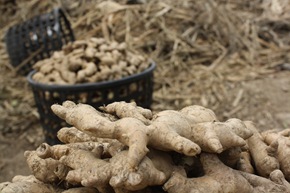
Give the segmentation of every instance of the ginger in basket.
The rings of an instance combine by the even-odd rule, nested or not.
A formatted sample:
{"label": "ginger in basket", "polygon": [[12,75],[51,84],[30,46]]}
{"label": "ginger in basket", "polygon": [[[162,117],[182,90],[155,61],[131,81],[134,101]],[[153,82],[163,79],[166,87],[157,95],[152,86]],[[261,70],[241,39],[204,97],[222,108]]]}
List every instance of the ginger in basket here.
{"label": "ginger in basket", "polygon": [[126,49],[126,44],[115,42],[117,41],[108,42],[101,38],[92,38],[88,40],[79,40],[64,46],[61,51],[56,51],[50,58],[39,61],[33,66],[36,72],[33,76],[33,79],[38,82],[46,84],[58,84],[62,85],[67,84],[77,84],[91,82],[99,82],[120,79],[124,77],[139,73],[148,68],[150,64],[149,60],[141,55],[132,52]]}

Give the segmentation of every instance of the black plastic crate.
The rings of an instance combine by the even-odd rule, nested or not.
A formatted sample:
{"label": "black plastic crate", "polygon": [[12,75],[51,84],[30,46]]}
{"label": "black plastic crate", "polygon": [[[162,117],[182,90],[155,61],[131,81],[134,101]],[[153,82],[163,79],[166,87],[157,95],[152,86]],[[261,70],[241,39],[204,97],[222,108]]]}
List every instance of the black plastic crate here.
{"label": "black plastic crate", "polygon": [[135,101],[140,106],[146,108],[150,108],[152,102],[153,86],[153,72],[156,66],[156,65],[153,61],[149,68],[141,73],[133,75],[117,80],[108,81],[93,83],[88,83],[72,85],[49,85],[35,82],[32,78],[36,71],[32,71],[27,77],[28,81],[32,88],[36,105],[40,116],[40,122],[44,130],[46,142],[51,145],[60,143],[56,136],[59,129],[63,127],[68,126],[66,122],[59,118],[52,112],[51,107],[54,104],[62,104],[65,100],[70,100],[76,103],[83,103],[88,104],[96,108],[117,101],[124,101],[128,102]]}
{"label": "black plastic crate", "polygon": [[57,8],[48,13],[34,17],[22,23],[16,25],[9,28],[6,34],[5,39],[7,51],[12,65],[16,69],[19,74],[26,75],[32,71],[32,66],[38,61],[51,56],[54,51],[59,50],[67,43],[75,40],[70,24],[62,10],[59,8]]}

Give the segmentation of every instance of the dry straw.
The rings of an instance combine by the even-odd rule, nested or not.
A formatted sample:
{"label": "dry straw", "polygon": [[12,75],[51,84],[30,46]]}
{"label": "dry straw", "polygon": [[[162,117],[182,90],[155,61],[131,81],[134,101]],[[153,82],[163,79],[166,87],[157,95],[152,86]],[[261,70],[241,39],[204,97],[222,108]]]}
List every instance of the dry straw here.
{"label": "dry straw", "polygon": [[[0,33],[2,39],[6,30],[15,23],[20,22],[36,14],[47,12],[52,8],[58,6],[62,7],[71,23],[77,39],[84,39],[95,36],[102,37],[110,40],[125,41],[131,50],[137,50],[150,57],[158,64],[155,74],[155,85],[153,110],[174,109],[179,109],[184,106],[192,104],[199,104],[210,107],[218,113],[227,110],[227,116],[231,116],[242,108],[245,93],[240,90],[236,96],[231,96],[228,91],[235,82],[256,78],[266,73],[270,73],[276,70],[279,65],[289,62],[290,24],[290,4],[288,0],[265,1],[251,0],[185,0],[181,1],[167,0],[147,0],[146,4],[126,5],[124,1],[78,1],[63,0],[47,1],[36,0],[30,1],[18,0],[20,1],[9,1],[2,3],[0,11],[7,17],[1,17],[0,26]],[[13,69],[9,65],[6,53],[1,48],[0,52],[1,62],[1,76],[12,76]],[[0,84],[9,85],[19,77],[14,77],[13,81],[8,78],[1,80]],[[0,47],[4,47],[2,41]]]}

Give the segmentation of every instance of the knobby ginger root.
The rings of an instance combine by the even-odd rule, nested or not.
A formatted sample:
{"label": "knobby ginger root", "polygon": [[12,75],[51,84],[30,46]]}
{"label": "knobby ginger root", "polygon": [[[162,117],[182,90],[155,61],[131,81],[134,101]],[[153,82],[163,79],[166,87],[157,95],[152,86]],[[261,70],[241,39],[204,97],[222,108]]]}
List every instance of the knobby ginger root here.
{"label": "knobby ginger root", "polygon": [[[57,168],[63,167],[61,163],[57,160],[51,159],[53,158],[42,159],[38,156],[36,151],[26,151],[24,154],[25,158],[26,157],[28,165],[30,169],[34,175],[37,179],[43,182],[51,183],[54,182],[58,182],[61,180],[55,171],[56,171],[56,167]],[[47,168],[50,168],[50,170],[47,170]]]}
{"label": "knobby ginger root", "polygon": [[254,132],[252,136],[246,140],[248,144],[242,148],[238,147],[229,149],[230,150],[225,151],[219,156],[224,163],[229,166],[236,169],[249,173],[255,173],[256,169],[258,174],[265,177],[269,177],[270,173],[279,168],[279,163],[275,156],[276,151],[279,143],[273,143],[269,146],[265,143],[262,136],[255,127],[253,123],[249,121],[245,121],[247,128]]}
{"label": "knobby ginger root", "polygon": [[[148,151],[147,145],[156,149],[168,151],[172,150],[190,156],[199,155],[201,148],[205,151],[219,153],[228,148],[242,146],[246,144],[245,140],[252,135],[243,122],[237,119],[231,119],[225,122],[221,122],[213,121],[214,116],[206,110],[198,111],[202,107],[196,106],[187,107],[186,110],[177,111],[169,110],[158,113],[153,117],[150,125],[146,125],[138,119],[121,115],[117,108],[112,108],[119,117],[125,117],[113,122],[112,122],[91,106],[84,104],[76,104],[70,101],[66,101],[61,105],[52,105],[52,109],[54,113],[76,128],[86,133],[96,137],[116,139],[129,147],[128,160],[132,168],[136,168]],[[212,122],[203,122],[204,119],[212,120]],[[194,113],[198,115],[193,117]],[[209,115],[211,115],[207,118],[203,118]],[[205,112],[205,115],[201,114]]]}
{"label": "knobby ginger root", "polygon": [[[60,144],[51,146],[45,143],[41,144],[35,151],[26,151],[25,154],[28,165],[33,173],[35,182],[26,181],[24,183],[17,181],[0,184],[0,189],[4,190],[9,193],[15,190],[25,192],[33,192],[30,188],[40,189],[51,192],[89,192],[112,193],[161,193],[165,191],[171,193],[181,193],[185,192],[200,193],[206,192],[211,193],[229,192],[260,193],[272,192],[279,193],[290,193],[290,186],[287,180],[289,161],[289,140],[290,130],[285,130],[281,132],[271,131],[260,134],[251,122],[244,122],[235,118],[222,122],[218,121],[212,110],[199,106],[188,106],[179,111],[167,110],[154,114],[150,110],[139,107],[134,103],[116,102],[103,107],[98,110],[86,104],[76,104],[70,101],[66,101],[61,105],[53,105],[52,109],[56,115],[68,122],[73,127],[64,127],[59,131],[57,136],[64,144]],[[267,168],[267,164],[272,163],[271,160],[279,160],[278,166]],[[276,169],[280,164],[281,170]],[[101,49],[109,49],[107,46]],[[86,55],[91,56],[90,51]]]}
{"label": "knobby ginger root", "polygon": [[286,184],[277,183],[268,179],[250,174],[244,172],[238,171],[226,166],[218,159],[217,155],[213,154],[205,153],[201,153],[201,160],[205,174],[204,176],[195,178],[187,178],[184,173],[179,170],[173,171],[172,177],[165,183],[164,188],[167,192],[172,193],[181,193],[185,192],[200,193],[220,193],[218,192],[229,193],[235,192],[244,193],[270,193],[268,192],[277,193],[288,192],[290,191],[283,175],[278,177],[277,181],[285,182]]}
{"label": "knobby ginger root", "polygon": [[288,132],[288,130],[286,130],[281,132],[269,131],[263,132],[262,134],[266,143],[271,145],[273,144],[277,144],[277,148],[276,155],[277,159],[279,162],[281,171],[282,171],[288,181],[290,181],[290,140],[288,136],[287,138],[286,132]]}
{"label": "knobby ginger root", "polygon": [[[151,159],[144,157],[139,166],[137,171],[132,171],[127,163],[127,159],[123,159],[128,155],[128,151],[122,151],[111,158],[110,161],[111,174],[112,176],[109,182],[111,186],[115,189],[119,189],[119,188],[133,191],[142,189],[148,186],[159,185],[164,184],[167,179],[165,174],[161,171],[156,168]],[[94,180],[92,176],[91,182],[95,183],[95,178]]]}
{"label": "knobby ginger root", "polygon": [[29,176],[16,176],[12,179],[12,183],[8,182],[9,183],[1,183],[0,186],[0,192],[3,193],[61,193],[62,191],[62,189],[58,188],[57,187],[50,184],[46,184],[43,182],[35,178],[35,177],[31,175]]}
{"label": "knobby ginger root", "polygon": [[112,114],[116,114],[119,118],[130,117],[135,118],[141,121],[146,124],[149,124],[151,119],[152,119],[152,113],[149,109],[145,109],[141,107],[138,107],[136,103],[134,102],[129,103],[123,102],[115,102],[110,104],[109,104],[106,106],[99,108],[101,109],[108,113]]}
{"label": "knobby ginger root", "polygon": [[[108,164],[96,170],[91,176],[86,178],[81,181],[84,186],[92,186],[95,184],[101,184],[108,183],[115,189],[124,189],[133,191],[142,189],[148,186],[155,185],[160,185],[164,183],[166,179],[166,177],[164,173],[156,169],[154,165],[150,159],[146,157],[141,162],[137,171],[131,171],[127,165],[127,161],[126,157],[129,152],[122,151],[111,158]],[[104,174],[105,172],[106,176],[102,176],[99,174]]]}
{"label": "knobby ginger root", "polygon": [[[212,122],[200,123],[192,126],[192,132],[190,133],[192,137],[191,140],[197,143],[204,151],[209,152],[213,152],[220,153],[223,151],[232,147],[241,147],[246,145],[245,139],[249,138],[252,134],[243,123],[243,122],[237,119],[230,119],[225,122]],[[189,135],[184,134],[185,137]],[[200,137],[204,135],[206,137]]]}
{"label": "knobby ginger root", "polygon": [[[143,158],[137,171],[132,171],[128,165],[127,160],[128,151],[118,151],[112,152],[111,158],[106,160],[101,159],[102,153],[97,154],[91,151],[91,148],[85,148],[86,143],[83,145],[79,144],[71,144],[50,146],[44,143],[41,148],[38,149],[39,153],[37,154],[45,160],[49,158],[58,162],[71,169],[63,175],[62,181],[64,180],[73,185],[82,185],[95,188],[102,192],[105,190],[110,188],[109,183],[114,190],[124,189],[133,191],[140,190],[148,186],[164,184],[169,177],[172,166],[168,159],[164,160],[162,153],[157,153],[151,155],[151,159],[147,157]],[[31,157],[27,162],[41,162],[39,158],[33,160]],[[159,171],[151,160],[152,159],[156,163],[163,163],[163,166],[158,165]],[[43,166],[43,169],[48,168],[47,166]],[[37,175],[36,170],[33,174]]]}
{"label": "knobby ginger root", "polygon": [[253,132],[253,135],[249,138],[247,140],[248,147],[256,169],[259,175],[266,177],[269,177],[270,173],[275,170],[280,168],[279,167],[279,163],[274,154],[277,152],[277,143],[273,143],[269,146],[264,142],[263,138],[256,128],[252,122],[246,121],[245,123],[249,129]]}
{"label": "knobby ginger root", "polygon": [[[219,162],[219,160],[213,159],[214,163],[210,163],[210,158],[207,160],[201,160],[205,171],[205,175],[201,177],[193,178],[187,178],[183,168],[177,168],[173,173],[171,178],[165,183],[164,188],[166,192],[173,193],[191,192],[196,193],[204,193],[208,192],[215,193],[221,192],[225,193],[230,192],[251,192],[252,190],[251,186],[247,182],[245,179],[238,175],[233,173],[230,169]],[[244,184],[243,187],[235,187],[239,185]],[[239,183],[234,183],[235,180],[239,181]]]}

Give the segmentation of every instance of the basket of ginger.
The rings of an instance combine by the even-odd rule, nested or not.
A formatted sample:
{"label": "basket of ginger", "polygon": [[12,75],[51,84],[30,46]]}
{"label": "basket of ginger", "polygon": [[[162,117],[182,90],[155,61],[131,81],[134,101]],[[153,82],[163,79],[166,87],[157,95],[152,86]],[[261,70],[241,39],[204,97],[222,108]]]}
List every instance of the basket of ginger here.
{"label": "basket of ginger", "polygon": [[58,130],[66,125],[66,123],[54,115],[49,107],[54,104],[60,104],[64,101],[69,100],[80,103],[85,103],[97,107],[108,104],[115,101],[125,101],[129,102],[134,101],[141,107],[149,108],[152,102],[153,82],[153,72],[156,66],[155,63],[141,55],[128,50],[125,43],[119,43],[115,41],[109,42],[102,38],[91,38],[87,40],[78,40],[69,44],[64,46],[62,50],[54,52],[51,57],[37,62],[34,66],[34,71],[30,72],[27,78],[33,92],[35,101],[40,117],[40,122],[43,128],[46,142],[50,144],[55,144],[59,143],[56,134]]}

